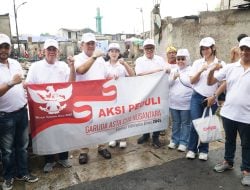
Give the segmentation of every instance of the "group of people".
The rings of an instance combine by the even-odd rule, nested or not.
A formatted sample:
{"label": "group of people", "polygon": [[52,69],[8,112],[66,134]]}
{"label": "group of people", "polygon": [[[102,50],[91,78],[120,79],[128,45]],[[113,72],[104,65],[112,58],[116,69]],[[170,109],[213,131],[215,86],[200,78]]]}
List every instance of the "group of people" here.
{"label": "group of people", "polygon": [[[108,51],[107,59],[106,63],[103,57],[105,55],[100,50],[96,50],[96,39],[94,33],[85,33],[82,37],[81,44],[81,48],[82,52],[74,57],[76,76],[76,81],[98,80],[103,79],[112,78],[116,79],[119,77],[124,77],[133,76],[134,72],[130,66],[121,57],[121,51],[120,47],[118,43],[113,43],[109,44]],[[103,143],[102,145],[98,145],[98,153],[106,159],[111,159],[111,153]],[[82,148],[79,157],[79,164],[86,164],[88,161],[88,154],[89,150],[86,146],[86,148]],[[121,139],[118,145],[122,148],[126,148],[126,139]],[[117,146],[115,141],[109,143],[111,147]]]}
{"label": "group of people", "polygon": [[[27,150],[29,139],[28,119],[27,106],[27,101],[25,91],[27,84],[35,84],[65,82],[93,80],[123,77],[134,76],[134,71],[121,57],[119,44],[115,43],[111,43],[108,48],[108,60],[105,62],[102,51],[96,50],[96,39],[94,33],[87,33],[82,36],[81,45],[82,53],[73,57],[68,57],[67,63],[58,60],[59,48],[58,42],[53,39],[46,40],[44,44],[44,59],[33,63],[29,70],[28,74],[24,82],[23,79],[22,66],[17,62],[9,57],[11,50],[11,42],[9,37],[4,34],[0,34],[0,147],[2,156],[3,172],[4,181],[1,189],[8,190],[13,188],[14,180],[23,180],[27,182],[36,182],[38,178],[30,174],[28,169]],[[51,172],[56,164],[55,155],[46,155],[45,158],[44,172]],[[58,153],[58,163],[67,169],[72,166],[68,159],[70,153],[66,152]],[[106,159],[111,159],[111,154],[104,145],[98,145],[98,153]],[[88,162],[88,148],[83,148],[79,158],[79,163],[84,164]],[[126,148],[126,139],[121,139],[119,147]]]}
{"label": "group of people", "polygon": [[[57,40],[47,39],[44,44],[44,59],[31,64],[26,80],[23,82],[21,65],[16,61],[9,58],[11,47],[10,38],[4,34],[0,34],[0,148],[2,153],[3,173],[4,181],[2,185],[2,189],[12,189],[14,180],[23,180],[27,182],[35,182],[39,179],[29,173],[27,157],[28,135],[28,129],[27,102],[24,90],[27,84],[35,84],[93,80],[146,75],[162,71],[169,75],[169,105],[172,121],[172,133],[171,140],[168,146],[171,150],[176,148],[183,152],[187,151],[186,158],[195,159],[197,154],[199,159],[204,161],[208,160],[209,144],[199,142],[199,137],[191,121],[202,116],[205,107],[211,107],[214,114],[218,106],[216,100],[219,95],[226,90],[227,97],[221,111],[226,138],[224,162],[215,165],[214,171],[221,172],[233,168],[237,131],[240,135],[242,150],[242,162],[241,169],[243,173],[242,185],[250,185],[250,118],[249,112],[250,105],[247,100],[250,93],[250,87],[249,83],[250,77],[250,37],[243,37],[239,43],[239,52],[240,58],[237,62],[227,65],[221,60],[216,57],[216,51],[215,40],[210,37],[203,38],[199,45],[201,58],[192,63],[187,49],[177,49],[172,46],[167,47],[168,60],[167,64],[163,58],[155,54],[155,44],[153,39],[146,39],[143,44],[144,55],[135,61],[135,69],[131,68],[129,64],[121,58],[121,49],[118,43],[112,43],[108,45],[107,61],[103,59],[104,53],[96,49],[96,39],[94,33],[85,33],[81,40],[81,53],[75,56],[69,56],[66,63],[58,60],[59,47]],[[56,164],[55,155],[45,155],[44,172],[51,172]],[[72,166],[68,159],[69,152],[58,153],[58,163],[67,169]],[[98,154],[108,160],[112,157],[106,145],[102,144],[98,146]],[[81,149],[78,162],[85,165],[88,161],[88,155],[89,149],[86,147]],[[155,131],[152,135],[152,146],[159,149],[162,145],[159,138],[160,131]],[[124,148],[128,145],[125,138],[108,143],[111,148],[119,144],[119,148]],[[144,134],[138,139],[137,143],[142,144],[150,140],[150,133]]]}
{"label": "group of people", "polygon": [[[206,107],[212,110],[213,115],[218,107],[218,97],[224,92],[226,92],[226,98],[220,112],[222,118],[225,135],[225,153],[223,161],[215,165],[214,171],[218,172],[222,172],[233,169],[234,160],[236,148],[236,140],[238,131],[241,140],[242,152],[242,160],[241,169],[243,176],[241,182],[244,185],[250,186],[250,111],[250,105],[247,100],[249,98],[250,82],[250,38],[245,34],[241,34],[238,38],[239,43],[238,47],[231,50],[231,55],[234,54],[234,62],[227,64],[216,57],[216,51],[215,40],[210,37],[203,38],[199,43],[201,59],[195,60],[190,68],[190,57],[187,49],[179,49],[176,53],[176,63],[177,67],[171,70],[169,79],[170,83],[169,104],[172,121],[172,133],[171,140],[168,146],[171,149],[177,149],[183,152],[187,151],[186,158],[191,159],[195,159],[197,155],[199,159],[205,161],[208,159],[209,143],[204,143],[199,141],[199,137],[195,129],[192,121],[201,117]],[[208,116],[208,109],[206,114]]]}

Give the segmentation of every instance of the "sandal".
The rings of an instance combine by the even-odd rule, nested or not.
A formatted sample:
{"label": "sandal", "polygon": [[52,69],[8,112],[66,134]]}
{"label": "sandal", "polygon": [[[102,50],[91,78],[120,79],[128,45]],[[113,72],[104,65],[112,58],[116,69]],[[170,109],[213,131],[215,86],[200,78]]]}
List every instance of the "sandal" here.
{"label": "sandal", "polygon": [[80,165],[85,164],[88,162],[88,154],[86,153],[81,153],[79,156],[79,164],[82,164]]}
{"label": "sandal", "polygon": [[166,131],[164,130],[162,131],[160,131],[160,135],[163,136],[167,135],[166,134]]}
{"label": "sandal", "polygon": [[101,149],[97,151],[99,152],[98,153],[106,159],[111,159],[111,153],[106,149]]}

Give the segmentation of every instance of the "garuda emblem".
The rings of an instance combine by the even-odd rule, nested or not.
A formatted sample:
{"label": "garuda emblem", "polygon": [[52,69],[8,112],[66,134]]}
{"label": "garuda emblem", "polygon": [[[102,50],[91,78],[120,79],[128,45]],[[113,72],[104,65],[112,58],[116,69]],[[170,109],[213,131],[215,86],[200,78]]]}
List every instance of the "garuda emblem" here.
{"label": "garuda emblem", "polygon": [[57,114],[61,111],[66,108],[67,104],[65,102],[64,104],[62,103],[66,101],[71,97],[72,93],[72,83],[71,85],[67,87],[62,89],[58,89],[55,91],[53,86],[48,86],[47,85],[46,90],[36,90],[28,89],[31,97],[34,102],[41,104],[45,104],[45,107],[39,106],[39,109],[48,113],[49,114]]}

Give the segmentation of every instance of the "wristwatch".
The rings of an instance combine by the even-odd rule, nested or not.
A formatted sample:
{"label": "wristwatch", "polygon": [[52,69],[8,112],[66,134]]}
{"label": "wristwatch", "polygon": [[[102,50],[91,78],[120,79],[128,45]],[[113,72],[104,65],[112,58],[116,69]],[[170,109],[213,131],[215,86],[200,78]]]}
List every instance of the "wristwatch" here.
{"label": "wristwatch", "polygon": [[10,80],[7,84],[8,87],[11,88],[14,86],[14,83],[11,81]]}
{"label": "wristwatch", "polygon": [[95,60],[98,58],[96,56],[92,56],[92,59]]}

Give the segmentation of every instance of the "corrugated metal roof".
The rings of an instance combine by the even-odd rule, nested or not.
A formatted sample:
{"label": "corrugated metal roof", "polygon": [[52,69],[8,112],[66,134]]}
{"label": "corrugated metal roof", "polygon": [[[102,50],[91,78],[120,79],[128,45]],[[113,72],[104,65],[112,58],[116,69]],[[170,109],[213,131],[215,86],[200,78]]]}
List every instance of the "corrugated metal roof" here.
{"label": "corrugated metal roof", "polygon": [[250,9],[250,0],[243,0],[247,3],[241,3],[234,6],[232,7],[236,7],[240,9]]}
{"label": "corrugated metal roof", "polygon": [[58,41],[59,42],[66,41],[70,41],[67,38],[59,36],[42,36],[26,35],[21,35],[20,37],[19,35],[19,40],[22,41],[28,41],[28,38],[32,38],[32,42],[36,43],[41,42],[43,42],[48,39],[54,39]]}

